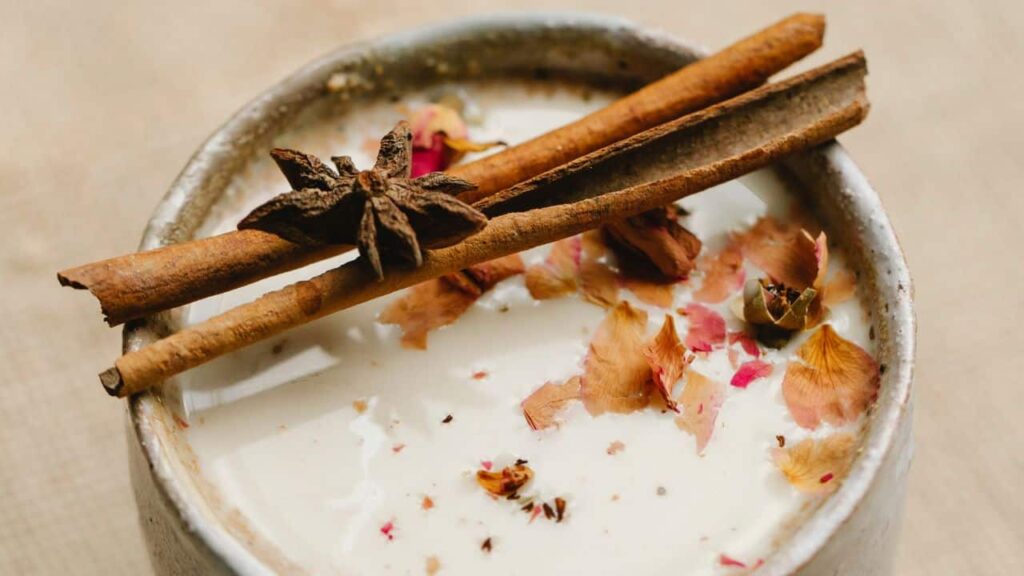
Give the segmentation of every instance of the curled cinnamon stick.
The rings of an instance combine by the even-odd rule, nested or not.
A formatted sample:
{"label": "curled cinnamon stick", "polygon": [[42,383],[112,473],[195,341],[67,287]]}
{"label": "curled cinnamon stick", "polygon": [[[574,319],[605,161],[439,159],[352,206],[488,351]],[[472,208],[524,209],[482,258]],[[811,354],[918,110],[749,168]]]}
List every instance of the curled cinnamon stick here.
{"label": "curled cinnamon stick", "polygon": [[863,81],[867,69],[862,53],[854,54],[781,83],[766,86],[705,110],[668,123],[588,155],[489,198],[486,208],[496,215],[483,231],[452,247],[429,252],[420,268],[391,267],[381,282],[355,261],[269,294],[123,356],[99,377],[109,394],[122,397],[139,392],[171,376],[259,340],[388,293],[486,261],[583,232],[609,220],[635,215],[765,166],[785,155],[817,145],[860,123],[869,109]]}
{"label": "curled cinnamon stick", "polygon": [[[459,197],[470,203],[636,133],[749,90],[821,46],[825,23],[823,15],[795,14],[698,62],[687,66],[575,122],[481,160],[451,168],[448,172],[476,183],[479,189]],[[268,234],[248,229],[92,263],[58,272],[60,284],[90,291],[99,301],[106,321],[110,326],[217,294],[269,277],[348,250],[347,245],[315,248],[300,246]]]}

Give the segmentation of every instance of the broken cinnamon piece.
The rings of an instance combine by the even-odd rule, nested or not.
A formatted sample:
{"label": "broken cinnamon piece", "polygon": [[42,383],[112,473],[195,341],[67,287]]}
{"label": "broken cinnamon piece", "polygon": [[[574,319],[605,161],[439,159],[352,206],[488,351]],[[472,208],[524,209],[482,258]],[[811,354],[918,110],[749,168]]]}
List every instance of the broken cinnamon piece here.
{"label": "broken cinnamon piece", "polygon": [[694,269],[694,261],[702,247],[701,241],[678,223],[677,208],[673,205],[667,205],[630,218],[612,221],[604,226],[605,231],[613,241],[613,245],[622,256],[619,260],[621,266],[628,264],[636,266],[641,261],[657,270],[665,280],[679,280],[684,278]]}

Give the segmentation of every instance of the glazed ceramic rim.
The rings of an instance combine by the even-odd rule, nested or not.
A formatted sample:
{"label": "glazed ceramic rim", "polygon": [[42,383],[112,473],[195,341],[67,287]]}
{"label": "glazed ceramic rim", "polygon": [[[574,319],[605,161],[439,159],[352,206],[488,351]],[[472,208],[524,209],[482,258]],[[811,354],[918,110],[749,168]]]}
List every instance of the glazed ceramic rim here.
{"label": "glazed ceramic rim", "polygon": [[[841,488],[805,520],[771,556],[759,574],[789,574],[809,562],[859,506],[889,451],[909,407],[915,340],[909,273],[893,230],[876,193],[842,147],[833,141],[808,154],[825,166],[843,196],[840,201],[850,220],[861,224],[857,233],[878,269],[876,273],[876,304],[886,303],[890,362],[883,378],[884,396],[880,396],[862,451]],[[398,34],[364,44],[344,47],[308,64],[272,87],[241,109],[197,150],[153,213],[139,247],[149,249],[187,239],[190,232],[178,225],[183,219],[196,216],[195,211],[207,212],[210,204],[198,209],[193,206],[200,185],[209,186],[208,172],[221,165],[239,136],[261,132],[260,121],[277,109],[294,104],[299,93],[322,84],[324,75],[357,57],[420,46],[427,48],[448,37],[492,34],[541,27],[587,34],[628,34],[635,41],[692,58],[704,55],[703,49],[664,34],[647,31],[623,19],[579,13],[515,13],[472,18]],[[128,401],[129,417],[161,498],[173,508],[195,544],[206,550],[226,568],[241,574],[268,573],[272,571],[219,523],[210,521],[201,510],[193,488],[180,479],[168,459],[170,450],[162,442],[152,421],[166,411],[157,394],[143,393]],[[166,329],[165,320],[158,317],[124,328],[124,350],[135,350],[158,338]],[[800,164],[799,158],[786,164]]]}

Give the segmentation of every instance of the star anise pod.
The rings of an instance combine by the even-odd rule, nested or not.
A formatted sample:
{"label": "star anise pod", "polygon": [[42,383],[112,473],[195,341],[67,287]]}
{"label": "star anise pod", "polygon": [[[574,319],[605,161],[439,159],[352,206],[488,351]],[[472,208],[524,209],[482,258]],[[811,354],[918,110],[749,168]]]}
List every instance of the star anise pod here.
{"label": "star anise pod", "polygon": [[294,190],[277,196],[255,209],[238,224],[239,229],[253,228],[272,233],[293,242],[309,245],[336,244],[355,244],[378,278],[383,278],[382,257],[398,257],[418,265],[422,264],[422,250],[452,245],[477,232],[486,225],[486,216],[453,196],[475,187],[472,183],[440,172],[431,173],[414,179],[410,178],[412,134],[404,120],[382,139],[375,165],[371,170],[358,171],[349,156],[331,157],[336,171],[312,155],[288,149],[273,149],[271,155]]}

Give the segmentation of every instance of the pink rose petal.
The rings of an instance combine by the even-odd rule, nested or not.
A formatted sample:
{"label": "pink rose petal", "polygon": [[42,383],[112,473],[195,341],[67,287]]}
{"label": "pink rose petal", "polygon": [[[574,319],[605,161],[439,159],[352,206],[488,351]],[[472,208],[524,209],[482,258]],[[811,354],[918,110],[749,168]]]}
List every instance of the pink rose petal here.
{"label": "pink rose petal", "polygon": [[772,372],[773,368],[772,364],[759,360],[752,360],[741,365],[730,381],[731,386],[738,388],[745,389],[753,381],[757,379],[769,376]]}
{"label": "pink rose petal", "polygon": [[689,323],[689,329],[685,342],[686,347],[694,351],[709,352],[716,346],[720,346],[724,344],[726,337],[726,328],[724,319],[720,314],[700,304],[692,303],[680,310],[681,314],[685,315]]}

